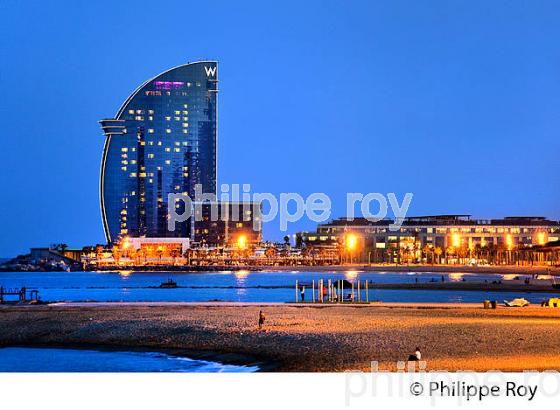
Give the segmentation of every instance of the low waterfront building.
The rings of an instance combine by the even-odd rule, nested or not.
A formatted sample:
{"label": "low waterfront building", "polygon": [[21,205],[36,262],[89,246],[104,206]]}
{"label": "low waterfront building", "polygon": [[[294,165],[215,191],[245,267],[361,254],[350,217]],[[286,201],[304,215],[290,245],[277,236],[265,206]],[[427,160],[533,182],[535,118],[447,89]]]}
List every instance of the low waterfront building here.
{"label": "low waterfront building", "polygon": [[[346,219],[342,218],[319,225],[316,232],[302,232],[296,235],[297,246],[310,247],[320,249],[339,248],[343,259],[375,263],[505,263],[540,263],[551,262],[558,258],[557,253],[535,252],[541,245],[560,240],[560,222],[549,220],[543,217],[508,217],[488,220],[472,219],[470,215],[437,215],[405,218],[401,227],[393,232],[389,227],[393,220],[384,220],[373,222],[363,218]],[[351,237],[352,247],[347,243]]]}

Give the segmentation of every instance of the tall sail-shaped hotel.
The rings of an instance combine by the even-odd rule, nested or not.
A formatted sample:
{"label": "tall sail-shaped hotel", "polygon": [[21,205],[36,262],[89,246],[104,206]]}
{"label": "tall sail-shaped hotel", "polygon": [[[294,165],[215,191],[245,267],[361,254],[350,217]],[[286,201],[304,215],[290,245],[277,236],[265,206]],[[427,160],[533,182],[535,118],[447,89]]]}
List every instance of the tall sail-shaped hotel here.
{"label": "tall sail-shaped hotel", "polygon": [[175,67],[146,81],[127,98],[113,119],[100,120],[105,136],[105,143],[101,167],[100,190],[101,210],[104,229],[108,242],[112,242],[123,236],[140,237],[189,237],[191,233],[188,222],[177,223],[175,231],[167,231],[167,199],[169,193],[186,193],[193,197],[195,184],[201,184],[203,192],[216,194],[217,104],[217,61],[200,61]]}

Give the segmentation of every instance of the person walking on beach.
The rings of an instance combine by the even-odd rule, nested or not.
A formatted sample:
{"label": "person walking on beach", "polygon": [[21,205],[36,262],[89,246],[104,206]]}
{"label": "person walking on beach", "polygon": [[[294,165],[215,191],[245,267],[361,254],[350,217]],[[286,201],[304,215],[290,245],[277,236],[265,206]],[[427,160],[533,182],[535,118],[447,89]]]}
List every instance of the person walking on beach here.
{"label": "person walking on beach", "polygon": [[264,325],[265,320],[265,316],[261,309],[259,312],[258,326],[259,330],[261,330],[263,325]]}
{"label": "person walking on beach", "polygon": [[300,291],[301,301],[304,302],[305,298],[305,286],[302,286]]}

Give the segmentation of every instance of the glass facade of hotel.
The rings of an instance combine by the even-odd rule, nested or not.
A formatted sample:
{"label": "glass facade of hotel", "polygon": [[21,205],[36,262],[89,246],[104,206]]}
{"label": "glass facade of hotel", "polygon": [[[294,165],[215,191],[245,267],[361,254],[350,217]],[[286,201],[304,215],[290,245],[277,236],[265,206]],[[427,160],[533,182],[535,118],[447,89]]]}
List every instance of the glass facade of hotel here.
{"label": "glass facade of hotel", "polygon": [[[216,193],[217,105],[217,63],[213,61],[201,61],[180,66],[167,71],[145,82],[126,100],[114,118],[100,121],[106,138],[102,161],[100,194],[103,223],[108,242],[113,242],[124,236],[135,237],[191,237],[189,221],[177,223],[175,231],[167,231],[168,193],[188,193],[193,199],[195,186],[200,183],[204,193]],[[184,205],[181,200],[175,207],[179,208]]]}

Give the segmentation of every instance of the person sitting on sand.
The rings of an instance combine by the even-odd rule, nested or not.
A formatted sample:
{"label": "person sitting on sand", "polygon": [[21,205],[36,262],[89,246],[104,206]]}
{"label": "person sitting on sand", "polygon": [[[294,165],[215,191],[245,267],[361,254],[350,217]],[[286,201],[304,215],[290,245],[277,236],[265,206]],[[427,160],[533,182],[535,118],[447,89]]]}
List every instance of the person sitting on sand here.
{"label": "person sitting on sand", "polygon": [[259,330],[261,330],[263,325],[265,321],[265,316],[261,310],[259,313],[258,326]]}
{"label": "person sitting on sand", "polygon": [[416,347],[414,354],[409,355],[408,361],[420,361],[422,356],[420,351],[419,347]]}

